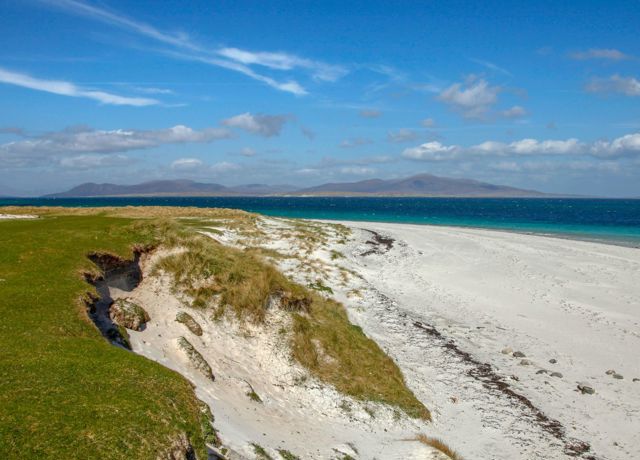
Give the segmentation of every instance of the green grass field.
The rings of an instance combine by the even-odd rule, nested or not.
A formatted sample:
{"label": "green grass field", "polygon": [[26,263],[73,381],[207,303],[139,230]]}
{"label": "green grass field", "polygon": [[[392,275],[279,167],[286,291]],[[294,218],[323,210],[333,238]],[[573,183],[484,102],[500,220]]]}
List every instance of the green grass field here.
{"label": "green grass field", "polygon": [[199,458],[206,458],[201,426],[202,415],[190,384],[182,377],[158,364],[109,344],[89,320],[79,299],[92,288],[82,280],[82,270],[96,271],[85,255],[91,251],[106,251],[130,258],[133,243],[144,243],[145,236],[136,232],[128,219],[99,216],[52,216],[34,220],[0,222],[0,459],[46,458],[51,459],[150,459],[162,454],[179,432],[186,433],[198,451]]}

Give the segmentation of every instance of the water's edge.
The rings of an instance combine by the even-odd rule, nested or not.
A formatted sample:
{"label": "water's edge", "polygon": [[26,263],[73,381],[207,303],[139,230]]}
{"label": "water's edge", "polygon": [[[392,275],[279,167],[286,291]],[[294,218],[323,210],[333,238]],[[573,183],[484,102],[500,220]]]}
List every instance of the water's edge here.
{"label": "water's edge", "polygon": [[538,235],[635,247],[640,247],[640,200],[606,199],[585,199],[467,198],[330,197],[103,197],[81,198],[0,198],[0,206],[51,206],[74,207],[135,206],[219,207],[240,209],[276,217],[342,221],[375,222],[476,228]]}

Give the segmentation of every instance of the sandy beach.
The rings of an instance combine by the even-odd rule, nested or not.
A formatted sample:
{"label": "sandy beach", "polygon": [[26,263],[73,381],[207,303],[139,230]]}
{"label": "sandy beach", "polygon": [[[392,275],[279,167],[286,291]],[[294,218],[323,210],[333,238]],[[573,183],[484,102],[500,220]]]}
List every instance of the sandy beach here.
{"label": "sandy beach", "polygon": [[[565,458],[568,445],[590,444],[589,454],[599,458],[622,459],[640,457],[640,362],[637,358],[640,343],[640,249],[539,236],[475,229],[375,223],[343,222],[359,234],[349,252],[350,266],[365,278],[358,303],[344,298],[355,320],[396,359],[415,392],[437,415],[433,426],[468,459]],[[490,364],[493,372],[509,385],[507,393],[478,370],[477,362]],[[388,239],[387,245],[377,243],[371,230]],[[464,352],[469,354],[476,363],[466,360]]]}

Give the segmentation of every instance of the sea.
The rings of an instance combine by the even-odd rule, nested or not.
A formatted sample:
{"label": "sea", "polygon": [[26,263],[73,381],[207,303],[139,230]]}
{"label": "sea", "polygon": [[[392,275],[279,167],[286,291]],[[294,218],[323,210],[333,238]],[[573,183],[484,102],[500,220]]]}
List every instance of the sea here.
{"label": "sea", "polygon": [[480,198],[365,197],[96,197],[92,198],[0,198],[0,206],[54,206],[77,207],[128,206],[190,206],[206,208],[233,208],[279,217],[316,219],[404,223],[490,229],[548,235],[558,237],[597,241],[640,248],[640,199]]}

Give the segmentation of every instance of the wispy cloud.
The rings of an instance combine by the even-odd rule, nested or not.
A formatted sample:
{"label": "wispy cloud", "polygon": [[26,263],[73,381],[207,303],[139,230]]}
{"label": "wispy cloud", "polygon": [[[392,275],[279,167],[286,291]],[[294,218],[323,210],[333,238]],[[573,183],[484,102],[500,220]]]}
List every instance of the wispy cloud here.
{"label": "wispy cloud", "polygon": [[213,174],[233,171],[241,169],[239,164],[224,161],[212,164],[208,164],[197,158],[180,158],[173,161],[170,165],[170,169],[173,171],[185,173],[193,173],[197,172],[199,175],[206,174]]}
{"label": "wispy cloud", "polygon": [[375,168],[371,168],[362,166],[348,166],[340,168],[339,172],[345,175],[366,176],[370,176],[376,172]]}
{"label": "wispy cloud", "polygon": [[501,114],[503,117],[512,119],[519,118],[523,117],[527,115],[527,112],[523,107],[516,105],[508,109],[501,112]]}
{"label": "wispy cloud", "polygon": [[333,82],[346,75],[347,70],[340,66],[332,65],[321,62],[299,57],[291,54],[280,52],[255,52],[234,48],[222,48],[216,51],[219,55],[240,63],[250,65],[257,65],[277,70],[292,70],[297,68],[309,70],[314,78],[318,80]]}
{"label": "wispy cloud", "polygon": [[176,171],[189,171],[201,168],[203,163],[200,159],[194,158],[179,158],[171,163],[170,168]]}
{"label": "wispy cloud", "polygon": [[202,130],[195,130],[182,124],[170,128],[157,130],[96,130],[85,127],[76,127],[49,133],[40,136],[7,143],[0,145],[0,164],[20,165],[49,160],[53,158],[77,156],[79,154],[110,154],[156,147],[167,144],[202,143],[207,143],[220,139],[228,138],[231,134],[228,130],[219,128],[206,128]]}
{"label": "wispy cloud", "polygon": [[640,134],[629,134],[610,141],[602,140],[590,143],[580,141],[574,138],[563,140],[538,140],[529,138],[507,143],[492,141],[488,141],[468,147],[456,145],[446,145],[439,142],[428,142],[415,147],[405,149],[402,154],[404,158],[423,161],[449,161],[473,157],[496,156],[526,157],[533,156],[577,156],[586,155],[603,159],[611,159],[640,156]]}
{"label": "wispy cloud", "polygon": [[270,137],[279,135],[284,125],[289,117],[285,115],[276,115],[252,114],[247,112],[247,113],[240,114],[222,121],[222,124],[229,127],[242,129],[249,132],[265,137]]}
{"label": "wispy cloud", "polygon": [[618,93],[630,96],[640,96],[640,80],[632,77],[623,77],[619,75],[614,75],[607,78],[595,78],[588,82],[585,87],[586,91],[594,93]]}
{"label": "wispy cloud", "polygon": [[54,80],[47,80],[38,78],[22,73],[15,72],[0,68],[0,83],[3,83],[64,96],[90,99],[95,100],[101,103],[110,105],[147,106],[159,104],[158,100],[149,98],[133,97],[129,97],[82,87],[68,81]]}
{"label": "wispy cloud", "polygon": [[287,71],[300,70],[306,72],[315,80],[332,82],[347,74],[348,70],[342,66],[328,64],[323,62],[300,57],[289,53],[279,52],[250,51],[232,47],[206,47],[192,40],[188,34],[165,32],[154,26],[79,0],[39,0],[45,4],[113,26],[155,41],[167,46],[163,53],[174,58],[200,62],[238,72],[278,90],[298,95],[307,94],[307,90],[295,80],[281,81],[254,71],[250,66],[258,66],[277,71]]}
{"label": "wispy cloud", "polygon": [[257,153],[255,150],[255,149],[248,147],[243,147],[239,152],[240,155],[246,157],[252,157],[256,155]]}
{"label": "wispy cloud", "polygon": [[421,121],[420,123],[423,127],[428,128],[433,128],[436,124],[435,120],[432,118],[427,118],[422,120]]}
{"label": "wispy cloud", "polygon": [[362,109],[364,110],[360,110],[359,115],[360,117],[365,118],[379,118],[382,114],[383,113],[379,110],[373,109]]}
{"label": "wispy cloud", "polygon": [[109,155],[88,154],[59,158],[59,165],[65,169],[84,170],[89,170],[97,168],[119,167],[133,164],[136,160],[121,154]]}
{"label": "wispy cloud", "polygon": [[471,58],[470,61],[471,61],[486,68],[496,72],[501,73],[508,76],[512,76],[512,73],[506,69],[495,64],[489,61],[484,60],[480,59]]}
{"label": "wispy cloud", "polygon": [[394,143],[402,143],[406,142],[415,141],[418,137],[418,133],[410,129],[403,128],[396,131],[389,131],[387,134],[387,141]]}
{"label": "wispy cloud", "polygon": [[633,57],[622,52],[616,49],[599,49],[593,48],[585,51],[581,51],[570,53],[569,56],[571,59],[578,60],[590,60],[594,59],[614,61],[626,60],[633,59]]}
{"label": "wispy cloud", "polygon": [[352,148],[359,147],[365,145],[372,144],[373,142],[372,140],[368,138],[357,137],[355,138],[351,138],[343,140],[339,145],[342,148]]}

